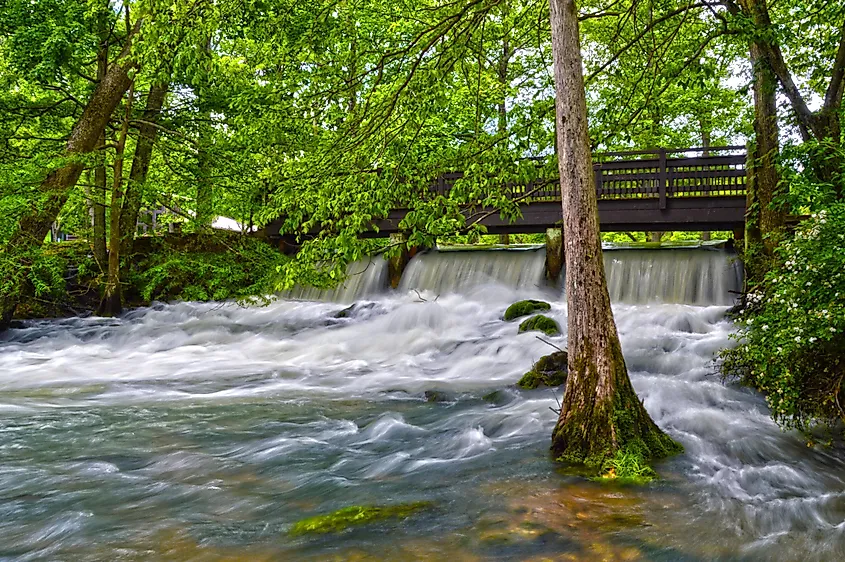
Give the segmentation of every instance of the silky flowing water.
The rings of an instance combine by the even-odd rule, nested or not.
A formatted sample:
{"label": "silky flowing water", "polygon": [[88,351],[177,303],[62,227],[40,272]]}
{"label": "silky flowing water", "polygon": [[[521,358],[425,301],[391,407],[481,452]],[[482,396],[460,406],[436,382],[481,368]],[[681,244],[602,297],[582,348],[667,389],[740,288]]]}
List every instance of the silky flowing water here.
{"label": "silky flowing water", "polygon": [[[115,321],[96,318],[30,322],[0,338],[0,560],[837,560],[845,558],[845,476],[839,451],[808,448],[799,435],[779,430],[771,421],[763,399],[754,392],[719,382],[711,363],[717,350],[731,343],[725,304],[701,306],[674,303],[616,304],[614,309],[633,384],[655,421],[685,446],[685,453],[658,465],[662,480],[642,488],[599,485],[560,469],[547,454],[557,400],[552,390],[521,391],[512,386],[537,358],[552,351],[548,344],[500,319],[508,304],[527,295],[553,301],[551,315],[565,327],[566,306],[560,290],[544,289],[531,254],[506,254],[525,263],[508,275],[466,273],[467,284],[450,281],[449,289],[436,292],[423,284],[357,301],[344,319],[334,317],[346,304],[282,300],[260,309],[231,304],[172,304],[134,311]],[[334,534],[292,537],[287,531],[298,520],[352,505],[388,505],[420,501],[432,504],[404,520],[386,520]],[[461,256],[423,258],[447,272]],[[732,275],[728,257],[721,256],[725,275]],[[563,348],[566,335],[548,341]]]}

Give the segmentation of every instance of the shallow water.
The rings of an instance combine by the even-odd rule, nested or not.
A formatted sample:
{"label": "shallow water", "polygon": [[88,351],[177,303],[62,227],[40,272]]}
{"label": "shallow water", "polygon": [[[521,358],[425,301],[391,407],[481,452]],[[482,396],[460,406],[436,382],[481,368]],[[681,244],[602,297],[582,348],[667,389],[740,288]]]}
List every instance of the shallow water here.
{"label": "shallow water", "polygon": [[[845,558],[845,477],[839,452],[809,449],[797,435],[780,431],[771,421],[762,399],[750,391],[722,385],[712,371],[713,353],[730,342],[724,306],[616,305],[615,311],[633,384],[655,421],[684,445],[687,452],[658,466],[663,480],[643,488],[607,488],[561,472],[547,454],[557,400],[551,390],[519,391],[512,385],[550,346],[500,319],[506,306],[521,296],[543,296],[555,301],[551,313],[565,328],[565,303],[549,293],[484,284],[459,295],[404,292],[359,302],[348,319],[332,318],[345,304],[281,301],[264,308],[185,303],[135,311],[120,320],[84,319],[30,323],[0,339],[0,559],[111,560],[447,560],[835,560]],[[385,521],[335,535],[290,537],[286,531],[299,519],[356,504],[389,504],[431,500],[434,506],[403,521]],[[439,391],[440,402],[426,402],[425,391]],[[566,336],[549,340],[564,347]]]}

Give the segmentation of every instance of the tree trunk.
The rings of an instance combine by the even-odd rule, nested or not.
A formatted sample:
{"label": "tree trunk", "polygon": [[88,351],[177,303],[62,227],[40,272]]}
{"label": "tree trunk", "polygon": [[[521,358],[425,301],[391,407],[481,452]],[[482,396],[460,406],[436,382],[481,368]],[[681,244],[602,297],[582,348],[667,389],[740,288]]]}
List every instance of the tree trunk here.
{"label": "tree trunk", "polygon": [[[106,132],[104,127],[100,138],[98,150],[98,162],[94,172],[95,180],[91,205],[93,210],[92,249],[97,264],[101,271],[106,269],[107,256],[106,239],[106,203],[107,183],[105,161]],[[101,82],[105,77],[108,69],[109,43],[109,30],[108,21],[105,15],[108,9],[107,4],[98,21],[100,40],[100,46],[97,56],[97,81]]]}
{"label": "tree trunk", "polygon": [[776,97],[777,80],[763,52],[763,48],[757,42],[750,45],[750,54],[754,77],[754,123],[755,139],[749,171],[746,222],[746,270],[751,284],[761,281],[768,268],[768,264],[783,233],[786,217],[784,212],[772,207],[780,193],[780,180],[776,165],[776,160],[779,150]]}
{"label": "tree trunk", "polygon": [[120,251],[121,256],[130,256],[133,252],[135,232],[142,201],[142,192],[149,168],[158,130],[156,126],[168,91],[168,83],[160,83],[151,85],[142,118],[142,122],[138,128],[138,137],[120,216],[120,229],[122,236]]}
{"label": "tree trunk", "polygon": [[94,257],[101,271],[105,270],[107,260],[106,237],[106,203],[107,183],[105,163],[105,152],[106,136],[102,134],[98,145],[98,157],[99,161],[94,170],[94,187],[91,191],[91,207],[93,212],[92,231],[92,238],[91,243]]}
{"label": "tree trunk", "polygon": [[[210,231],[214,220],[213,211],[213,187],[211,167],[212,163],[209,153],[212,133],[211,120],[211,113],[208,96],[207,84],[203,84],[197,93],[200,113],[200,128],[197,157],[198,170],[196,204],[196,218],[200,230]],[[209,37],[203,46],[203,51],[206,58],[211,58],[211,38]]]}
{"label": "tree trunk", "polygon": [[629,379],[612,313],[603,264],[588,128],[576,4],[574,0],[551,0],[551,22],[555,85],[559,167],[563,204],[564,241],[566,264],[566,291],[568,306],[568,361],[569,373],[559,418],[552,437],[552,450],[559,460],[597,466],[621,449],[636,447],[643,456],[652,458],[664,456],[676,450],[677,445],[654,424],[634,391]]}
{"label": "tree trunk", "polygon": [[135,66],[135,62],[128,58],[132,40],[140,28],[140,19],[127,37],[126,44],[117,62],[111,65],[105,77],[97,86],[79,120],[72,131],[65,149],[66,163],[61,167],[49,173],[38,188],[38,199],[30,207],[30,211],[22,216],[18,223],[16,231],[6,246],[4,254],[14,257],[18,265],[4,274],[3,290],[0,294],[0,331],[8,327],[18,303],[26,289],[26,273],[35,251],[42,243],[84,168],[84,163],[78,156],[92,152],[96,148],[102,132],[115,108],[129,87],[130,82],[128,71]]}
{"label": "tree trunk", "polygon": [[[497,107],[498,117],[497,130],[499,134],[506,134],[508,127],[508,121],[506,100],[509,82],[508,78],[509,70],[509,62],[512,55],[509,38],[510,29],[503,29],[504,35],[502,43],[502,49],[497,70],[498,79],[501,89],[501,98]],[[504,26],[508,25],[508,21],[509,9],[506,0],[502,5],[503,12],[502,17],[502,21]]]}
{"label": "tree trunk", "polygon": [[[701,135],[702,147],[702,156],[706,157],[710,156],[711,136],[711,132],[709,124],[704,118],[699,118],[699,123]],[[700,237],[702,241],[711,241],[711,231],[702,231]],[[709,189],[709,183],[706,187]]]}
{"label": "tree trunk", "polygon": [[[845,83],[845,24],[841,24],[840,40],[831,69],[830,79],[822,108],[816,112],[812,112],[797,86],[783,56],[780,45],[775,41],[768,39],[777,35],[771,31],[773,26],[766,0],[725,0],[725,5],[733,16],[741,15],[752,20],[758,32],[755,34],[757,54],[751,57],[765,60],[782,88],[794,112],[800,133],[804,141],[812,139],[821,142],[831,142],[839,149],[842,143],[841,132],[840,111]],[[838,151],[821,148],[810,154],[812,169],[820,182],[832,184],[838,199],[845,198],[845,191],[841,171],[844,165]]]}
{"label": "tree trunk", "polygon": [[99,313],[104,316],[118,316],[122,311],[122,299],[119,268],[121,236],[120,223],[120,216],[123,197],[123,166],[125,154],[125,149],[133,103],[134,86],[130,84],[125,115],[120,135],[118,139],[115,159],[113,185],[111,197],[110,228],[108,266],[108,277]]}

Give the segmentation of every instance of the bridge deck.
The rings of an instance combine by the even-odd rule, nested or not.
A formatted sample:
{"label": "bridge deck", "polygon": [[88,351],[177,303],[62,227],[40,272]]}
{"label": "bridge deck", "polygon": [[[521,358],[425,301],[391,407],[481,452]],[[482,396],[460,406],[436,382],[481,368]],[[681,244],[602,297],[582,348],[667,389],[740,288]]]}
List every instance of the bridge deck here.
{"label": "bridge deck", "polygon": [[[597,154],[594,169],[601,231],[611,231],[732,230],[743,227],[746,204],[746,157],[744,147],[721,147],[706,149],[686,149]],[[548,228],[560,225],[562,213],[558,180],[507,186],[511,199],[519,198],[522,217],[513,223],[502,220],[496,210],[479,206],[466,211],[468,225],[477,222],[484,225],[491,234],[543,232]],[[407,209],[397,209],[373,223],[378,229],[372,236],[382,236],[399,231],[399,223],[407,213]],[[446,196],[463,174],[449,173],[441,175],[432,186],[433,193]],[[268,225],[268,235],[278,234],[281,220]],[[695,157],[689,153],[701,153]]]}

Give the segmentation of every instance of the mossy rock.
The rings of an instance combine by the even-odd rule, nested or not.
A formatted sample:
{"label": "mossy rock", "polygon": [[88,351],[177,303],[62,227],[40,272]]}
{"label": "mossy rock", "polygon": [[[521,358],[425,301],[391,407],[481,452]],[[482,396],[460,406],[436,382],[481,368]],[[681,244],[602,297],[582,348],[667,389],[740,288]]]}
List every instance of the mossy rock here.
{"label": "mossy rock", "polygon": [[537,311],[550,310],[551,306],[549,303],[537,300],[523,300],[512,304],[507,309],[504,315],[504,320],[510,321],[520,317],[527,316]]}
{"label": "mossy rock", "polygon": [[522,322],[519,327],[519,333],[530,331],[540,331],[544,333],[548,336],[553,336],[560,335],[561,331],[559,324],[555,320],[543,315],[536,315]]}
{"label": "mossy rock", "polygon": [[351,526],[355,526],[388,519],[404,519],[418,511],[431,507],[432,502],[415,502],[415,503],[386,506],[350,506],[328,514],[311,517],[298,522],[290,529],[289,534],[294,536],[306,534],[321,534],[341,532]]}
{"label": "mossy rock", "polygon": [[566,382],[568,357],[566,351],[559,351],[543,357],[536,362],[533,369],[524,374],[517,384],[518,387],[525,389],[535,389],[542,386],[556,387],[562,385]]}

